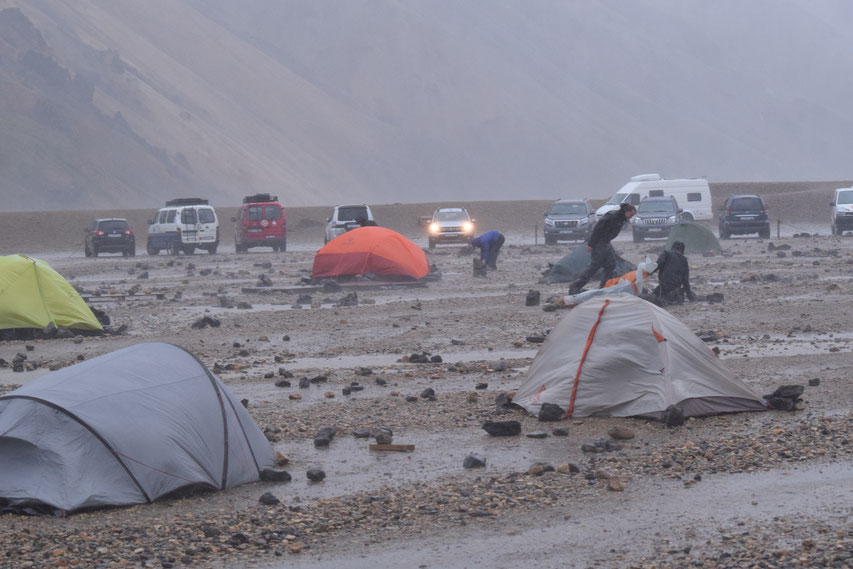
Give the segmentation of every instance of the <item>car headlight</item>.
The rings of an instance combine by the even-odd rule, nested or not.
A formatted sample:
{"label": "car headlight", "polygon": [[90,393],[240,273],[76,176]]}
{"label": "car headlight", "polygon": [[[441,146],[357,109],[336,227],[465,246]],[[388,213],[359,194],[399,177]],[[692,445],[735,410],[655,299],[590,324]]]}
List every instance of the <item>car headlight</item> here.
{"label": "car headlight", "polygon": [[463,225],[463,232],[472,232],[474,227],[472,223],[470,222],[464,222]]}
{"label": "car headlight", "polygon": [[550,226],[554,226],[555,223],[554,220],[546,218],[544,221],[544,224]]}
{"label": "car headlight", "polygon": [[634,217],[630,220],[633,225],[643,225],[643,219],[638,217]]}
{"label": "car headlight", "polygon": [[667,222],[672,224],[677,223],[678,219],[678,217],[677,215],[673,215],[673,216],[668,217]]}
{"label": "car headlight", "polygon": [[578,224],[579,226],[584,225],[588,225],[590,222],[589,218],[583,218],[578,221]]}
{"label": "car headlight", "polygon": [[429,227],[429,231],[432,233],[438,233],[440,229],[440,226],[436,223],[431,223]]}

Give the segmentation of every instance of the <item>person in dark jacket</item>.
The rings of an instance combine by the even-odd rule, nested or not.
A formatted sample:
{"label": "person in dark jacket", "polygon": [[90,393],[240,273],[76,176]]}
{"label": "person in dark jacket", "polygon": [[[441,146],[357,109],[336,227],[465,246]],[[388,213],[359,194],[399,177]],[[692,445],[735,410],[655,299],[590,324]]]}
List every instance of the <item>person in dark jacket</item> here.
{"label": "person in dark jacket", "polygon": [[602,267],[604,271],[599,287],[603,289],[607,281],[615,275],[616,256],[610,243],[619,233],[623,227],[636,214],[636,207],[630,204],[623,203],[618,210],[614,210],[607,213],[597,222],[588,240],[586,249],[591,253],[591,262],[570,287],[569,295],[578,294],[597,271]]}
{"label": "person in dark jacket", "polygon": [[505,237],[496,230],[492,230],[477,237],[472,238],[470,242],[471,246],[480,248],[480,259],[485,262],[487,267],[491,269],[497,269],[496,262],[500,250],[505,241]]}
{"label": "person in dark jacket", "polygon": [[695,301],[695,295],[691,289],[689,281],[689,264],[684,254],[685,246],[682,241],[674,241],[670,250],[664,250],[657,259],[657,267],[654,272],[659,272],[659,285],[652,291],[657,299],[681,300],[684,295],[688,300]]}

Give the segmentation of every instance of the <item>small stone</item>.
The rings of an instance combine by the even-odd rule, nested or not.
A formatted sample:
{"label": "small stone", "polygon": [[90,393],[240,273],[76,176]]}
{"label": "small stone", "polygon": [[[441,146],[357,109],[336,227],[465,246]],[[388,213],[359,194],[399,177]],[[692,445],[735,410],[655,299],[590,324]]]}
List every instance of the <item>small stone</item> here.
{"label": "small stone", "polygon": [[529,438],[539,439],[543,439],[547,437],[548,436],[546,432],[542,431],[535,431],[528,433],[526,436]]}
{"label": "small stone", "polygon": [[626,427],[619,426],[615,426],[608,430],[608,435],[612,438],[618,440],[626,440],[634,438],[635,434],[632,430]]}
{"label": "small stone", "polygon": [[484,390],[488,388],[488,383],[481,382],[476,384],[475,389],[480,390]]}
{"label": "small stone", "polygon": [[469,469],[474,468],[480,468],[486,466],[486,459],[472,454],[470,454],[463,460],[463,468]]}
{"label": "small stone", "polygon": [[624,485],[619,478],[615,477],[610,477],[607,484],[607,488],[609,491],[622,492],[624,489]]}
{"label": "small stone", "polygon": [[510,420],[512,421],[488,421],[483,424],[482,428],[491,436],[518,436],[521,432],[521,425],[519,421]]}
{"label": "small stone", "polygon": [[292,393],[288,396],[290,400],[299,400],[302,398],[300,394],[298,393]]}
{"label": "small stone", "polygon": [[330,391],[328,391],[324,393],[324,395],[325,397],[330,399],[335,397],[335,393]]}
{"label": "small stone", "polygon": [[323,481],[326,477],[326,473],[321,469],[310,469],[305,473],[308,479],[313,482],[319,482]]}
{"label": "small stone", "polygon": [[808,380],[808,385],[811,386],[818,386],[820,383],[820,379],[818,378],[812,378]]}
{"label": "small stone", "polygon": [[479,394],[475,391],[469,391],[467,394],[467,401],[473,403],[477,402],[479,399]]}
{"label": "small stone", "polygon": [[567,429],[563,428],[555,428],[552,432],[553,437],[554,436],[563,437],[570,435]]}
{"label": "small stone", "polygon": [[566,411],[556,404],[550,403],[543,403],[540,408],[538,415],[539,421],[548,422],[553,422],[561,420],[566,415]]}
{"label": "small stone", "polygon": [[275,461],[277,465],[282,466],[286,465],[289,463],[289,459],[282,453],[280,451],[276,451],[275,456]]}
{"label": "small stone", "polygon": [[266,505],[276,505],[280,503],[280,500],[271,493],[268,492],[259,497],[259,503]]}

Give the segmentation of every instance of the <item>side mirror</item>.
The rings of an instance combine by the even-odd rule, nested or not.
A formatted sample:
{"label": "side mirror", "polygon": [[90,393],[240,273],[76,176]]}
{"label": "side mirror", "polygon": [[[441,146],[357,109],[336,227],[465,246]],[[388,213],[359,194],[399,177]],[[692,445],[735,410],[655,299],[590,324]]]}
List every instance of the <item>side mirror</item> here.
{"label": "side mirror", "polygon": [[237,222],[237,218],[232,216],[231,218],[231,222],[235,222],[235,223]]}

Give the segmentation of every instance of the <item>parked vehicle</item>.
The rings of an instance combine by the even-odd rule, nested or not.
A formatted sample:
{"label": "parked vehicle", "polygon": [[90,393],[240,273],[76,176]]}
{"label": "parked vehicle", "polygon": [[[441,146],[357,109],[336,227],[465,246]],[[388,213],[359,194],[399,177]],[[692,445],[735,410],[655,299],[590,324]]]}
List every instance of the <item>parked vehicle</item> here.
{"label": "parked vehicle", "polygon": [[642,199],[637,207],[637,211],[631,220],[633,239],[635,243],[643,242],[647,238],[667,238],[672,228],[676,225],[683,222],[684,217],[676,199],[670,195],[661,197],[647,197]]}
{"label": "parked vehicle", "polygon": [[467,210],[461,207],[443,207],[435,210],[428,226],[428,243],[431,250],[438,243],[446,243],[450,242],[467,243],[474,236],[475,220],[471,218]]}
{"label": "parked vehicle", "polygon": [[101,253],[120,253],[124,256],[135,256],[135,236],[126,219],[122,218],[100,218],[94,220],[91,226],[84,229],[85,233],[84,242],[84,253],[86,257],[97,256]]}
{"label": "parked vehicle", "polygon": [[236,223],[234,238],[236,253],[246,252],[252,247],[271,247],[274,252],[286,251],[286,220],[283,207],[278,202],[278,197],[265,193],[243,197],[243,204],[231,221]]}
{"label": "parked vehicle", "polygon": [[586,199],[559,199],[554,202],[548,211],[544,213],[544,231],[545,244],[552,245],[558,241],[575,240],[584,240],[588,238],[595,223],[595,211]]}
{"label": "parked vehicle", "polygon": [[338,205],[333,208],[332,214],[328,217],[326,221],[324,242],[326,243],[352,229],[367,223],[375,226],[375,221],[371,210],[369,206],[364,204],[358,205]]}
{"label": "parked vehicle", "polygon": [[832,202],[830,202],[831,210],[831,230],[833,235],[842,235],[844,231],[853,230],[853,187],[835,189]]}
{"label": "parked vehicle", "polygon": [[683,221],[708,220],[713,219],[713,212],[710,189],[707,180],[703,178],[673,179],[664,179],[658,174],[636,175],[602,206],[596,212],[596,216],[600,219],[606,212],[617,209],[623,203],[629,203],[637,207],[641,200],[646,197],[673,196],[683,208]]}
{"label": "parked vehicle", "polygon": [[728,239],[734,234],[744,234],[757,233],[760,238],[770,238],[770,223],[767,208],[761,196],[756,194],[729,195],[721,209],[719,223],[719,235],[721,239]]}
{"label": "parked vehicle", "polygon": [[166,202],[166,207],[160,208],[149,222],[147,244],[146,248],[149,255],[157,255],[162,249],[174,255],[182,251],[187,255],[193,254],[196,248],[206,249],[210,254],[216,253],[220,239],[218,219],[214,209],[207,200],[196,198],[180,198]]}

